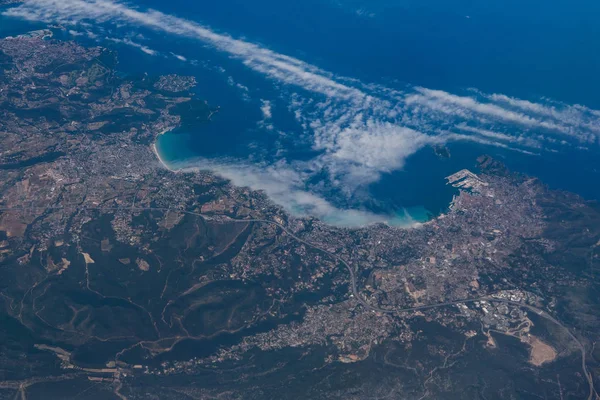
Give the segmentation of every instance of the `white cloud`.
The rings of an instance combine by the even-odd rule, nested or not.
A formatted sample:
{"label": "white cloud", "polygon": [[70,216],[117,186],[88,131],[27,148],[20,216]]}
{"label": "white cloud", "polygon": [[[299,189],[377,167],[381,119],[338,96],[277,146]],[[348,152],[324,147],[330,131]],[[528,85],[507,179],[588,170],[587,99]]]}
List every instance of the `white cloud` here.
{"label": "white cloud", "polygon": [[[96,22],[110,22],[143,26],[167,33],[198,39],[220,50],[240,59],[250,68],[280,82],[297,86],[311,92],[323,94],[328,98],[348,102],[345,107],[368,109],[372,107],[379,107],[378,113],[389,120],[412,113],[423,114],[429,112],[446,114],[453,118],[481,121],[487,119],[515,124],[530,129],[540,129],[558,132],[585,142],[598,141],[596,133],[600,132],[600,112],[577,106],[558,108],[509,97],[501,94],[481,95],[488,102],[483,102],[469,96],[459,96],[442,91],[418,87],[406,94],[385,88],[367,85],[352,79],[338,77],[315,66],[249,42],[237,39],[225,34],[217,33],[196,22],[152,10],[135,9],[119,2],[108,0],[26,0],[23,5],[6,10],[5,15],[28,19],[77,24]],[[144,46],[139,47],[151,55],[154,51]],[[422,130],[419,126],[409,126],[413,129]],[[380,110],[388,107],[385,113]],[[424,123],[437,121],[419,121]],[[400,107],[393,105],[399,103]]]}
{"label": "white cloud", "polygon": [[272,118],[272,105],[270,101],[266,100],[261,100],[261,111],[263,115],[264,120],[267,120]]}
{"label": "white cloud", "polygon": [[220,50],[242,59],[247,66],[278,80],[303,87],[308,90],[318,92],[326,95],[347,98],[364,95],[360,91],[337,82],[322,70],[298,60],[245,41],[235,39],[227,35],[216,33],[197,23],[153,10],[142,11],[128,7],[124,4],[107,0],[27,0],[22,5],[5,11],[4,15],[26,19],[58,22],[66,24],[84,22],[91,20],[95,22],[105,22],[130,23],[144,26],[169,33],[198,39],[208,43]]}
{"label": "white cloud", "polygon": [[518,136],[501,133],[485,129],[478,128],[466,125],[464,122],[456,126],[459,130],[470,132],[478,135],[484,137],[498,141],[504,142],[508,142],[532,148],[541,149],[542,145],[536,140],[525,136],[524,135]]}
{"label": "white cloud", "polygon": [[154,56],[159,54],[158,52],[152,49],[147,46],[140,44],[129,39],[122,39],[106,37],[105,40],[110,41],[116,43],[128,45],[132,47],[136,48],[149,55],[150,55]]}
{"label": "white cloud", "polygon": [[181,61],[186,62],[188,61],[187,58],[181,55],[173,53],[171,53],[172,56]]}
{"label": "white cloud", "polygon": [[427,145],[439,142],[439,137],[429,136],[408,128],[398,126],[390,123],[370,120],[363,123],[354,124],[340,131],[332,140],[327,153],[322,157],[325,161],[334,180],[341,180],[346,189],[351,191],[379,180],[380,173],[401,169],[408,157]]}
{"label": "white cloud", "polygon": [[417,222],[406,212],[402,215],[382,215],[363,210],[338,208],[320,196],[304,189],[305,184],[304,179],[295,169],[281,162],[275,165],[259,167],[255,165],[229,161],[230,162],[200,159],[176,163],[171,163],[170,167],[175,169],[190,170],[198,169],[212,171],[225,178],[230,180],[237,186],[263,191],[278,204],[282,204],[287,211],[296,216],[314,216],[328,223],[345,227],[358,227],[375,223],[386,223],[393,225],[406,227],[415,225]]}
{"label": "white cloud", "polygon": [[406,99],[406,104],[419,104],[440,112],[459,115],[463,117],[469,117],[468,113],[472,113],[494,118],[509,122],[527,126],[547,129],[567,133],[569,128],[552,122],[543,121],[531,116],[504,108],[492,103],[481,103],[471,97],[461,96],[454,95],[440,90],[434,90],[423,88],[416,88],[418,94],[409,95]]}
{"label": "white cloud", "polygon": [[600,134],[600,112],[580,105],[568,105],[561,103],[548,100],[546,104],[533,103],[527,100],[518,99],[501,94],[494,94],[490,95],[483,95],[487,98],[495,102],[503,104],[534,114],[559,121],[565,125],[587,130]]}
{"label": "white cloud", "polygon": [[[469,96],[452,94],[445,91],[416,87],[401,91],[335,75],[295,58],[284,55],[256,44],[213,31],[199,23],[152,10],[136,9],[112,0],[25,0],[24,4],[4,11],[5,15],[28,19],[91,27],[93,23],[141,26],[165,33],[199,40],[239,60],[250,69],[278,83],[282,88],[281,98],[289,100],[289,109],[304,130],[303,137],[309,138],[317,155],[312,160],[299,163],[292,160],[274,165],[259,165],[201,160],[203,166],[212,168],[236,182],[263,189],[277,201],[312,215],[326,217],[329,213],[339,220],[358,219],[373,221],[382,219],[357,210],[355,214],[343,214],[320,196],[306,188],[308,179],[326,173],[329,182],[348,196],[378,180],[381,174],[402,168],[409,157],[426,146],[457,141],[469,141],[533,154],[531,149],[554,151],[564,145],[599,143],[600,137],[600,112],[578,105],[570,106],[545,100],[540,104],[499,94],[486,94],[473,90]],[[270,100],[261,100],[264,121],[259,125],[266,129],[277,130],[272,120],[272,104]],[[134,46],[150,54],[158,54],[153,49],[127,39],[107,39]],[[249,88],[237,83],[232,76],[228,81],[248,99]],[[170,53],[184,62],[185,57]],[[294,87],[286,93],[286,85]]]}
{"label": "white cloud", "polygon": [[465,141],[477,143],[488,146],[501,148],[529,155],[538,155],[540,154],[530,151],[515,147],[512,147],[504,143],[486,139],[480,137],[460,134],[450,132],[446,132],[439,137],[447,141]]}

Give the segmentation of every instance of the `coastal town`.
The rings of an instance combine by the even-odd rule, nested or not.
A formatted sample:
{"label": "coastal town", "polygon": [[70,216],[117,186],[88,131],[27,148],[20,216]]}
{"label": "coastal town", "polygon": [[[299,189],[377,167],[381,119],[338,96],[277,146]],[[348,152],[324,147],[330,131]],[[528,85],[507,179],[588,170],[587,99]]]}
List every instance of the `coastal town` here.
{"label": "coastal town", "polygon": [[[525,391],[543,390],[548,398],[597,398],[598,354],[596,350],[600,321],[592,306],[600,251],[600,208],[573,194],[549,190],[540,180],[509,171],[502,163],[484,155],[473,162],[473,169],[458,171],[446,179],[457,192],[446,213],[409,229],[380,224],[354,229],[334,227],[313,218],[294,217],[268,199],[267,194],[236,186],[209,171],[178,172],[167,169],[153,146],[157,135],[186,123],[185,104],[195,102],[193,118],[208,121],[218,108],[194,97],[195,78],[173,75],[132,79],[116,74],[116,53],[49,38],[46,30],[0,41],[0,282],[1,318],[15,330],[3,334],[0,398],[41,398],[39,393],[50,387],[63,399],[93,387],[96,398],[246,398],[274,398],[285,389],[308,398],[361,398],[366,393],[404,393],[407,398],[455,398],[458,388],[467,386],[487,399],[504,389],[506,399],[522,389],[504,386],[513,369],[529,379]],[[467,373],[487,364],[503,364],[498,370],[482,371],[478,382]],[[300,381],[315,378],[309,390]],[[387,371],[386,380],[369,375]],[[353,384],[356,375],[370,378]]]}

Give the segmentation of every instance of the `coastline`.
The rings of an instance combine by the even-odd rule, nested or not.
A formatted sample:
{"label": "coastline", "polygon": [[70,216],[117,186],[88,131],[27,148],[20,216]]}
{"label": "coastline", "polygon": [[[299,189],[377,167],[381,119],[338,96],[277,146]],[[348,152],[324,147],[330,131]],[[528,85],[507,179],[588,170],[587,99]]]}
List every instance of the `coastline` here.
{"label": "coastline", "polygon": [[[347,225],[335,220],[330,219],[331,215],[324,215],[314,216],[327,225],[338,227],[343,227],[353,229],[362,228],[379,224],[384,224],[391,228],[404,229],[408,229],[417,228],[432,221],[434,218],[423,221],[414,219],[405,209],[403,214],[384,216],[382,215],[380,220],[364,222],[356,224],[351,224]],[[156,158],[162,166],[170,172],[176,173],[185,172],[198,171],[199,167],[190,166],[186,167],[175,168],[168,163],[161,155],[157,143],[160,136],[171,131],[176,128],[167,128],[156,134],[154,142],[150,145]],[[289,214],[296,218],[303,218],[309,216],[308,214],[298,213],[291,209],[283,202],[278,201],[274,198],[266,191],[266,193],[270,200],[284,208]],[[247,187],[253,190],[265,191],[263,188],[250,186],[242,182],[237,182],[233,179],[211,168],[207,168],[213,173],[229,180],[233,184],[240,187]]]}
{"label": "coastline", "polygon": [[156,135],[155,140],[151,147],[153,152],[158,160],[162,166],[171,172],[178,172],[178,170],[171,168],[167,163],[161,156],[156,144],[158,137],[172,130],[174,128],[169,128],[162,131]]}

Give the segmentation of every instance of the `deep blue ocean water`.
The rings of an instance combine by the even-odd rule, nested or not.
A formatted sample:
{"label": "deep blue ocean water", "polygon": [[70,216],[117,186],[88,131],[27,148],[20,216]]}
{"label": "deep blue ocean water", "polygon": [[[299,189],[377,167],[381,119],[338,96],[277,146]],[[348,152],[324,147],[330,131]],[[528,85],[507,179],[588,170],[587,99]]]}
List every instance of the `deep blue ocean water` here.
{"label": "deep blue ocean water", "polygon": [[498,92],[524,98],[548,97],[571,103],[579,103],[600,109],[600,80],[597,75],[600,65],[600,2],[585,0],[574,3],[565,0],[491,1],[481,2],[461,0],[308,0],[301,2],[284,2],[273,0],[173,1],[139,0],[135,3],[204,23],[216,30],[263,44],[279,52],[296,57],[338,74],[371,82],[392,81],[452,91],[472,87],[488,92]]}
{"label": "deep blue ocean water", "polygon": [[[487,2],[424,0],[308,0],[301,2],[223,0],[218,2],[174,0],[168,2],[141,0],[132,3],[145,13],[149,8],[209,27],[212,33],[229,36],[302,61],[321,75],[378,97],[385,91],[412,93],[417,86],[475,98],[483,94],[500,94],[559,109],[581,105],[593,110],[600,110],[600,23],[600,2],[585,0],[575,4],[565,1],[491,1]],[[383,155],[358,163],[371,173],[375,163],[378,177],[358,185],[355,164],[345,159],[341,165],[339,153],[323,158],[327,150],[316,147],[311,123],[330,122],[327,111],[315,112],[326,97],[312,89],[269,77],[269,71],[248,68],[254,55],[241,57],[201,39],[134,22],[119,23],[106,18],[92,26],[68,25],[60,35],[90,44],[100,43],[120,50],[120,68],[127,73],[149,72],[153,74],[176,73],[197,77],[196,95],[221,109],[209,123],[170,132],[158,138],[158,148],[164,160],[175,166],[197,166],[217,169],[238,183],[269,189],[276,200],[293,211],[304,212],[338,223],[342,216],[329,217],[328,212],[291,204],[283,181],[293,182],[292,190],[313,194],[337,210],[358,210],[388,219],[408,213],[418,221],[445,211],[455,190],[445,185],[444,177],[462,168],[473,168],[477,156],[486,153],[498,157],[513,169],[540,177],[552,187],[573,191],[591,199],[600,199],[600,165],[598,139],[583,143],[570,141],[583,125],[571,125],[564,146],[555,143],[565,139],[534,127],[494,121],[492,130],[533,139],[543,134],[540,148],[520,148],[516,142],[504,147],[471,141],[450,141],[445,144],[452,157],[440,158],[428,144],[408,152],[403,164],[378,163]],[[461,125],[427,110],[417,125],[424,134]],[[0,36],[43,26],[3,15],[0,19]],[[355,113],[383,124],[389,121],[367,107],[335,103],[328,111]],[[464,119],[468,125],[488,124],[478,114]],[[267,101],[270,106],[270,119],[261,110]],[[393,147],[393,139],[385,138],[383,149]],[[337,122],[326,126],[325,133],[340,127]],[[138,46],[115,42],[126,38]],[[587,111],[593,125],[600,119]],[[140,44],[151,50],[152,55],[139,50]],[[393,117],[395,125],[403,125],[398,116]],[[368,140],[357,147],[368,150]],[[330,172],[335,168],[344,169],[336,175]],[[93,31],[93,38],[79,34]],[[284,193],[272,188],[280,184]],[[300,120],[295,113],[306,111]],[[393,108],[396,93],[388,105]],[[290,169],[294,176],[282,173]]]}

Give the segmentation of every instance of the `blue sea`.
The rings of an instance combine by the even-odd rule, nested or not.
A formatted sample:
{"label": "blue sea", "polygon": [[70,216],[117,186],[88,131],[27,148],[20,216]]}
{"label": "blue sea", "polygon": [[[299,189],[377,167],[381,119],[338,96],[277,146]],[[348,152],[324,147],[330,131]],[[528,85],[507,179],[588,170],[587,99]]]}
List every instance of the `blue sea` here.
{"label": "blue sea", "polygon": [[578,2],[533,0],[525,2],[492,0],[488,2],[424,0],[307,0],[300,2],[223,0],[219,1],[155,1],[111,2],[110,8],[83,0],[65,0],[57,4],[48,0],[26,0],[24,5],[5,8],[0,20],[0,36],[60,23],[56,36],[116,48],[120,55],[119,68],[126,73],[185,74],[197,77],[196,95],[221,109],[206,123],[185,126],[158,137],[158,151],[172,168],[208,168],[238,184],[262,190],[293,214],[314,216],[334,224],[353,226],[382,221],[400,225],[422,222],[446,210],[455,192],[443,178],[462,168],[474,169],[478,155],[491,154],[515,170],[537,176],[554,188],[573,191],[589,199],[600,199],[600,77],[600,2],[588,0]]}

